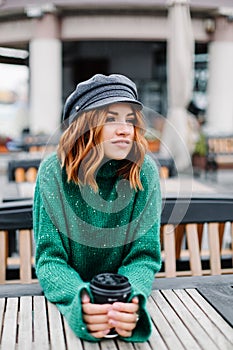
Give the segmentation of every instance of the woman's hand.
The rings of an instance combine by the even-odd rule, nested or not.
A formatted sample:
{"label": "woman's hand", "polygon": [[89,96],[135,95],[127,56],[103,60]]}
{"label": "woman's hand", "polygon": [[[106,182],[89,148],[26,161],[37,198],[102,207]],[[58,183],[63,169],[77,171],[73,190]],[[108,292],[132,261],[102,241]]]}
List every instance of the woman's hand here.
{"label": "woman's hand", "polygon": [[137,297],[132,298],[132,302],[128,303],[116,302],[111,305],[113,307],[109,310],[108,315],[108,322],[110,326],[115,328],[116,331],[120,336],[125,337],[130,337],[132,334],[132,332],[136,326],[139,316],[138,317],[139,305],[139,301]]}
{"label": "woman's hand", "polygon": [[113,304],[94,304],[90,303],[90,297],[85,292],[82,297],[83,318],[88,330],[91,335],[97,338],[102,338],[109,333],[111,328],[115,328],[116,332],[123,337],[130,337],[134,328],[135,328],[138,320],[138,315],[137,313],[139,309],[139,302],[137,297],[133,298],[131,303],[116,302]]}
{"label": "woman's hand", "polygon": [[98,338],[102,338],[110,332],[111,327],[108,322],[109,321],[108,312],[111,310],[112,306],[111,304],[94,304],[90,303],[90,297],[85,292],[82,297],[83,318],[89,332],[93,337]]}

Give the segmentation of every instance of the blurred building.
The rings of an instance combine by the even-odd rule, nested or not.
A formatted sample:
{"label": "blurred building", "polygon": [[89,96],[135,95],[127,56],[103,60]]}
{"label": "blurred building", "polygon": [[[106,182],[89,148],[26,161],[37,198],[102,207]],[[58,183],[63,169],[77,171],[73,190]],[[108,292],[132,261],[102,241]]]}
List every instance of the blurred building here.
{"label": "blurred building", "polygon": [[[0,63],[20,64],[29,66],[29,126],[33,133],[45,132],[51,134],[60,126],[63,102],[78,82],[96,73],[108,74],[119,73],[125,74],[136,81],[141,99],[147,106],[166,116],[167,110],[166,45],[168,34],[168,1],[154,0],[75,0],[56,0],[52,2],[35,0],[0,0],[0,47],[13,48],[29,51],[28,57],[9,57],[0,53]],[[195,78],[193,92],[193,99],[200,108],[206,109],[207,124],[210,131],[225,132],[233,132],[233,103],[232,92],[233,70],[233,0],[190,0],[190,6],[195,42]]]}

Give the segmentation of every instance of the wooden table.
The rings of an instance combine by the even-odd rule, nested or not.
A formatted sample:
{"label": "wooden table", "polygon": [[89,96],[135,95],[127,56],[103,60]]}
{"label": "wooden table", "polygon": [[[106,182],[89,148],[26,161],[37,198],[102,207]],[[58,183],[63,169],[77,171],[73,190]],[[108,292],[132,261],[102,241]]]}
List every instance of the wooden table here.
{"label": "wooden table", "polygon": [[[230,321],[226,321],[224,317],[206,299],[198,289],[198,285],[206,286],[210,289],[215,289],[219,285],[216,281],[231,288],[233,284],[233,275],[229,276],[209,277],[165,279],[156,279],[154,284],[157,289],[153,289],[152,293],[148,301],[148,306],[153,322],[153,330],[149,341],[142,343],[126,343],[118,339],[110,340],[104,340],[99,343],[91,343],[78,339],[71,330],[54,305],[47,301],[42,294],[38,285],[17,286],[1,286],[0,291],[0,327],[2,331],[0,337],[0,350],[23,349],[36,349],[43,350],[48,349],[89,350],[160,350],[199,349],[210,350],[233,350],[233,325]],[[16,297],[17,289],[20,296]]]}

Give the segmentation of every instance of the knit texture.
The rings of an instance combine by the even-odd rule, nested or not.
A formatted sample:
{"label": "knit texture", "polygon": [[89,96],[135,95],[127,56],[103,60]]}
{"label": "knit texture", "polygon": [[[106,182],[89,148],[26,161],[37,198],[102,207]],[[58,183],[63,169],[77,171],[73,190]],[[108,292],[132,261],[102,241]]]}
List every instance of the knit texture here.
{"label": "knit texture", "polygon": [[99,273],[108,272],[119,273],[127,277],[132,287],[132,291],[129,301],[135,296],[139,296],[140,318],[131,338],[121,338],[126,341],[142,342],[147,340],[151,333],[151,320],[147,309],[146,302],[150,293],[155,274],[160,270],[161,264],[160,237],[160,225],[161,205],[160,182],[156,165],[150,157],[146,155],[140,174],[143,187],[143,191],[135,191],[130,188],[129,182],[116,175],[121,161],[108,161],[99,171],[96,177],[100,192],[96,193],[88,186],[78,186],[72,182],[67,183],[66,172],[61,168],[57,155],[53,154],[41,163],[37,179],[34,198],[33,218],[36,249],[35,255],[36,273],[45,295],[49,301],[55,303],[76,335],[83,339],[95,342],[100,341],[88,333],[82,315],[81,293],[86,290],[92,299],[89,283],[93,276]]}

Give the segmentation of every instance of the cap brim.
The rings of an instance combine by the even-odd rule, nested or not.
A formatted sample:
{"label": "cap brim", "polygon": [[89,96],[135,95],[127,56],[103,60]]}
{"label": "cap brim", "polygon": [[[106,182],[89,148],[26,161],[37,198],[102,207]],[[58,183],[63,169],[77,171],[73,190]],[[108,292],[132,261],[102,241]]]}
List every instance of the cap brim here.
{"label": "cap brim", "polygon": [[95,109],[101,108],[107,106],[111,104],[118,103],[130,103],[134,104],[138,106],[139,110],[142,110],[143,108],[143,104],[137,100],[123,97],[107,97],[109,98],[102,99],[98,101],[96,101],[88,105],[83,108],[77,108],[77,111],[71,115],[69,117],[69,122],[67,123],[71,124],[81,113]]}
{"label": "cap brim", "polygon": [[[80,110],[80,112],[82,111],[86,111],[98,108],[104,107],[111,104],[116,103],[129,103],[136,104],[141,110],[143,107],[142,103],[134,99],[131,99],[123,97],[109,97],[104,99],[103,99],[94,102],[83,109]],[[76,111],[79,112],[79,110]]]}

